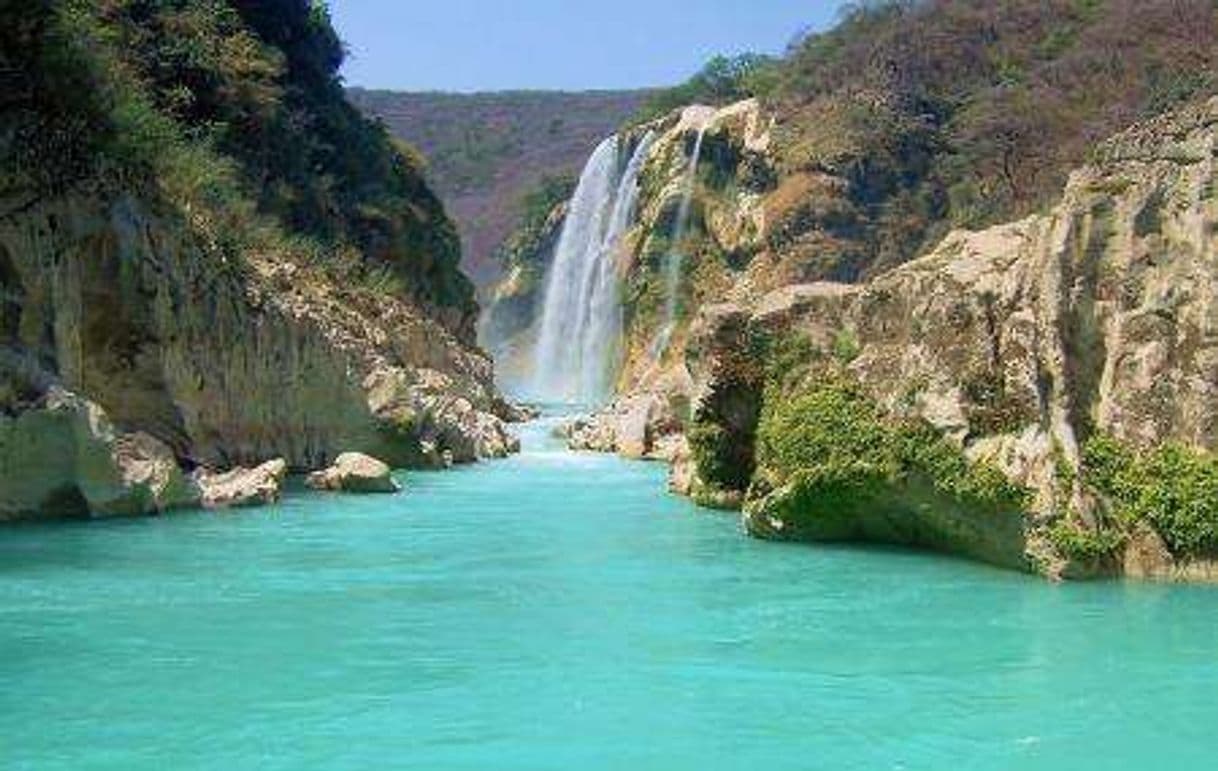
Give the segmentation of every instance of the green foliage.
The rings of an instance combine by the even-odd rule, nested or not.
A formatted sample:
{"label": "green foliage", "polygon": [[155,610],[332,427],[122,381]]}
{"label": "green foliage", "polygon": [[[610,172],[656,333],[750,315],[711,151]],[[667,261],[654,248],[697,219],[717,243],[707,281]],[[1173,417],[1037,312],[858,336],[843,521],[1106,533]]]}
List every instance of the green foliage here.
{"label": "green foliage", "polygon": [[721,425],[707,421],[700,421],[692,424],[687,431],[687,436],[696,466],[701,479],[722,489],[741,490],[747,487],[753,469],[751,458],[742,456],[738,448],[734,446],[728,433]]}
{"label": "green foliage", "polygon": [[371,263],[397,272],[400,287],[426,303],[462,308],[472,321],[472,290],[455,266],[460,253],[455,231],[435,196],[425,186],[417,160],[402,155],[381,127],[367,120],[345,101],[337,70],[344,54],[323,2],[289,0],[33,0],[6,19],[0,70],[18,87],[5,97],[4,124],[0,129],[5,159],[0,194],[23,196],[55,195],[82,185],[136,194],[179,212],[208,241],[236,252],[259,244],[272,232],[300,233],[320,241],[334,254],[351,244]]}
{"label": "green foliage", "polygon": [[1065,557],[1082,562],[1089,562],[1113,557],[1125,544],[1126,536],[1119,531],[1109,529],[1087,530],[1061,519],[1048,530],[1048,538],[1058,552]]}
{"label": "green foliage", "polygon": [[970,432],[975,436],[987,436],[1012,432],[1020,429],[1036,419],[1034,406],[1028,398],[1021,398],[1009,390],[1001,372],[988,369],[977,372],[963,382],[963,393],[967,401],[965,410]]}
{"label": "green foliage", "polygon": [[861,350],[857,335],[850,329],[840,329],[835,333],[832,343],[832,354],[837,361],[844,366],[849,364],[857,358]]}
{"label": "green foliage", "polygon": [[664,115],[673,110],[693,104],[725,105],[751,97],[766,97],[777,89],[779,81],[779,60],[763,54],[747,53],[731,57],[720,55],[713,58],[697,73],[683,84],[659,92],[649,98],[634,119],[633,123],[642,123]]}
{"label": "green foliage", "polygon": [[1218,553],[1218,456],[1170,442],[1150,451],[1139,452],[1107,434],[1096,434],[1086,442],[1083,452],[1083,481],[1092,490],[1104,498],[1121,521],[1128,523],[1143,521],[1152,525],[1175,554],[1212,556]]}
{"label": "green foliage", "polygon": [[1054,472],[1054,492],[1060,498],[1066,498],[1071,494],[1078,479],[1077,471],[1071,463],[1061,442],[1055,436],[1051,449],[1051,456]]}
{"label": "green foliage", "polygon": [[780,479],[812,478],[840,487],[840,482],[894,487],[915,479],[929,482],[938,492],[962,504],[987,510],[1022,509],[1028,504],[1029,491],[1009,481],[999,470],[987,464],[970,462],[961,451],[923,421],[904,420],[884,415],[879,406],[845,383],[820,382],[790,399],[768,395],[758,431],[758,466]]}
{"label": "green foliage", "polygon": [[[769,99],[777,114],[776,145],[784,173],[829,171],[846,182],[845,196],[855,213],[850,232],[837,232],[838,267],[821,275],[865,276],[907,261],[955,227],[977,228],[1030,215],[1058,197],[1070,171],[1084,161],[1095,141],[1127,127],[1132,120],[1161,113],[1214,90],[1218,83],[1218,8],[1209,0],[1146,2],[1139,0],[1019,0],[988,4],[965,0],[886,0],[850,4],[835,29],[797,41],[777,68],[778,85]],[[785,241],[797,249],[801,235],[824,230],[814,219],[786,234]]]}
{"label": "green foliage", "polygon": [[[518,323],[505,328],[496,327],[497,333],[506,335],[521,331],[531,317],[533,306],[538,302],[547,266],[547,261],[559,235],[561,222],[559,207],[569,199],[575,188],[576,181],[568,175],[546,175],[537,186],[526,192],[517,205],[520,219],[516,228],[495,251],[495,257],[503,267],[505,274],[512,276],[511,295],[513,303],[523,303]],[[502,295],[498,301],[502,307],[494,313],[500,317],[509,306]]]}
{"label": "green foliage", "polygon": [[806,372],[811,363],[819,359],[822,355],[807,335],[786,333],[776,337],[757,334],[752,342],[755,357],[766,362],[765,381],[771,388],[784,391],[793,386]]}
{"label": "green foliage", "polygon": [[517,206],[519,213],[519,225],[497,252],[497,256],[508,268],[520,265],[535,267],[540,271],[544,266],[535,265],[543,256],[543,242],[548,234],[548,225],[552,225],[551,219],[557,207],[567,201],[574,192],[576,181],[571,175],[546,175],[536,186],[524,194]]}

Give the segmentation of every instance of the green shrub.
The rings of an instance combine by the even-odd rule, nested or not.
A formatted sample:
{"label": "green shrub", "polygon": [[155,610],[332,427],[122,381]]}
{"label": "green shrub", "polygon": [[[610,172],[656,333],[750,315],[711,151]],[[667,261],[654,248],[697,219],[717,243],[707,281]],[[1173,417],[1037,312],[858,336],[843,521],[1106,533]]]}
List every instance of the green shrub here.
{"label": "green shrub", "polygon": [[1107,529],[1095,530],[1087,530],[1063,520],[1051,527],[1048,533],[1049,540],[1061,555],[1076,560],[1086,562],[1113,557],[1127,540],[1122,532]]}
{"label": "green shrub", "polygon": [[[1148,2],[1141,0],[1007,0],[982,4],[974,0],[872,0],[847,4],[837,26],[798,39],[775,68],[777,86],[767,93],[767,103],[777,115],[774,149],[781,174],[812,171],[834,175],[843,184],[839,197],[856,216],[829,230],[810,216],[805,223],[783,221],[771,231],[771,247],[805,251],[804,240],[824,231],[837,235],[816,278],[867,278],[927,251],[953,227],[978,228],[1022,218],[1056,202],[1071,170],[1083,163],[1096,140],[1125,129],[1133,119],[1157,115],[1213,92],[1218,75],[1218,17],[1211,2]],[[1198,160],[1186,154],[1177,160],[1190,163]]]}
{"label": "green shrub", "polygon": [[1106,434],[1097,434],[1086,442],[1083,453],[1083,480],[1089,489],[1103,497],[1120,520],[1127,524],[1142,521],[1152,525],[1174,553],[1193,556],[1218,554],[1218,456],[1171,442],[1146,452],[1138,452],[1124,443]]}
{"label": "green shrub", "polygon": [[1013,432],[1034,421],[1037,416],[1029,398],[1022,398],[1009,390],[1002,373],[988,369],[968,377],[963,384],[963,392],[966,399],[965,411],[970,431],[974,436],[986,436]]}
{"label": "green shrub", "polygon": [[782,390],[795,383],[822,354],[807,335],[798,333],[784,333],[777,335],[758,332],[753,335],[750,354],[765,363],[765,380]]}
{"label": "green shrub", "polygon": [[855,333],[848,329],[841,329],[834,336],[832,343],[832,352],[835,359],[842,365],[848,365],[856,359],[861,351],[861,347]]}
{"label": "green shrub", "polygon": [[571,197],[577,181],[569,175],[547,175],[532,189],[527,192],[518,203],[519,223],[516,228],[499,247],[496,252],[496,257],[508,270],[518,266],[536,270],[538,274],[544,272],[544,266],[537,264],[542,256],[543,241],[546,235],[546,225],[557,207]]}
{"label": "green shrub", "polygon": [[724,428],[714,423],[699,420],[690,426],[687,436],[699,476],[703,481],[723,489],[742,490],[748,485],[753,469],[752,460],[749,453],[740,451]]}
{"label": "green shrub", "polygon": [[18,4],[0,27],[0,66],[6,82],[4,128],[6,163],[0,171],[0,195],[20,197],[59,195],[78,186],[135,195],[198,230],[202,241],[238,258],[247,247],[286,249],[266,242],[275,235],[304,235],[324,245],[323,253],[338,254],[350,245],[362,252],[370,270],[392,269],[399,280],[371,282],[409,293],[425,303],[474,311],[472,287],[458,270],[459,244],[455,228],[423,180],[421,160],[346,102],[338,70],[344,53],[323,3],[310,0],[107,0],[41,0]]}
{"label": "green shrub", "polygon": [[812,474],[816,480],[840,480],[865,467],[870,481],[895,487],[916,478],[931,483],[938,492],[966,505],[987,509],[1022,509],[1029,503],[1030,491],[1009,481],[1001,471],[986,463],[971,463],[962,452],[925,421],[899,419],[885,414],[879,406],[846,383],[820,383],[791,398],[768,397],[758,432],[758,465],[781,480]]}
{"label": "green shrub", "polygon": [[752,97],[766,97],[775,92],[779,84],[779,60],[763,54],[745,53],[733,57],[715,56],[697,73],[684,83],[658,92],[647,101],[631,123],[637,124],[658,118],[673,110],[697,103],[720,106]]}

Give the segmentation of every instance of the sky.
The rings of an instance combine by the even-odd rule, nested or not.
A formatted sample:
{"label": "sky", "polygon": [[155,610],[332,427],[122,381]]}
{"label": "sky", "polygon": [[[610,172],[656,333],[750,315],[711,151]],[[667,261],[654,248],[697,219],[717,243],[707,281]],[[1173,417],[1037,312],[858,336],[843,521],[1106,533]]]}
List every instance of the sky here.
{"label": "sky", "polygon": [[348,85],[403,90],[478,91],[516,89],[608,89],[672,85],[690,76],[712,55],[746,52],[781,53],[800,31],[825,28],[835,19],[839,0],[521,0],[329,0],[333,22],[351,51],[343,72]]}

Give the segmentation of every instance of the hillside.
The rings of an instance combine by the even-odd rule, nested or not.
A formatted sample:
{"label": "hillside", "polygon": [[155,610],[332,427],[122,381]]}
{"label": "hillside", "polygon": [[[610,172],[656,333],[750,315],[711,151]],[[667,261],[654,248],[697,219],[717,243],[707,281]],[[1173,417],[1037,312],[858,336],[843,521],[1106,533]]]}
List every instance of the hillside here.
{"label": "hillside", "polygon": [[418,147],[427,160],[427,176],[458,225],[464,250],[463,268],[479,288],[488,286],[500,277],[502,265],[493,255],[522,218],[521,200],[547,177],[576,175],[595,146],[638,110],[650,93],[645,91],[564,93],[560,92],[510,92],[477,94],[405,93],[349,89],[350,100],[366,112],[381,119],[392,133]]}
{"label": "hillside", "polygon": [[[397,466],[440,465],[507,453],[512,444],[498,415],[509,412],[491,384],[491,362],[473,346],[476,309],[471,285],[458,269],[459,244],[454,226],[424,180],[416,157],[346,102],[337,73],[344,53],[323,5],[302,0],[156,0],[152,2],[39,0],[5,12],[0,63],[5,82],[0,131],[0,518],[145,513],[223,499],[265,500],[275,496],[284,471],[320,469],[346,451],[372,452]],[[233,492],[250,480],[248,496]]]}

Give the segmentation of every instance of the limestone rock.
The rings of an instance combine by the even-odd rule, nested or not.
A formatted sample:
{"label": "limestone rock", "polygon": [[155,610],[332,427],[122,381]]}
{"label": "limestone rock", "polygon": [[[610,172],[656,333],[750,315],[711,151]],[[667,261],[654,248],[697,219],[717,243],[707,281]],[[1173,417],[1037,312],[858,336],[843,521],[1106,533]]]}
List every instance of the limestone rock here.
{"label": "limestone rock", "polygon": [[[396,467],[417,466],[435,468],[454,463],[470,463],[481,459],[500,458],[519,451],[519,439],[510,432],[504,420],[489,410],[477,407],[478,394],[463,389],[451,377],[440,371],[423,368],[412,371],[399,367],[378,367],[365,379],[369,406],[378,423],[382,439],[381,452],[374,453]],[[398,437],[394,445],[386,446],[384,437]]]}
{"label": "limestone rock", "polygon": [[[962,516],[920,521],[930,532],[961,534],[963,545],[952,547],[1000,564],[1033,564],[1046,572],[1101,574],[1115,566],[1126,574],[1170,579],[1210,575],[1214,562],[1172,556],[1152,532],[1131,535],[1125,554],[1096,565],[1070,564],[1054,551],[1042,530],[1062,517],[1077,517],[1080,529],[1094,528],[1098,514],[1078,480],[1081,438],[1098,429],[1139,448],[1171,441],[1218,451],[1218,275],[1214,268],[1218,232],[1218,101],[1213,98],[1134,127],[1097,147],[1091,163],[1072,174],[1059,202],[1045,213],[975,232],[953,232],[922,257],[855,284],[816,280],[832,273],[816,262],[816,239],[783,254],[771,254],[761,235],[783,236],[771,199],[781,199],[790,210],[838,195],[814,174],[770,194],[760,213],[749,192],[749,168],[765,183],[764,124],[748,106],[685,120],[656,142],[640,202],[641,253],[663,229],[679,184],[689,129],[706,125],[710,162],[741,161],[715,172],[734,175],[735,185],[699,198],[708,240],[740,259],[740,268],[716,274],[703,264],[694,278],[692,324],[674,331],[670,355],[658,357],[649,345],[655,330],[628,329],[625,390],[612,407],[574,432],[578,441],[637,452],[641,434],[633,400],[651,392],[657,377],[683,364],[692,379],[686,442],[672,454],[671,488],[700,500],[739,499],[756,479],[754,437],[764,403],[824,378],[845,378],[894,418],[926,421],[973,461],[986,461],[1035,494],[1020,530],[1004,520],[1001,537],[991,543]],[[774,516],[783,496],[760,485],[748,494],[754,532],[791,538],[790,520]],[[856,523],[866,537],[902,535],[897,522],[876,518]],[[788,372],[762,372],[758,344],[780,351]],[[696,458],[707,458],[721,479],[701,479]]]}
{"label": "limestone rock", "polygon": [[280,499],[282,487],[288,469],[286,461],[281,458],[269,461],[252,468],[238,468],[222,472],[199,470],[193,476],[200,489],[202,505],[207,508],[227,508],[256,506],[272,504]]}
{"label": "limestone rock", "polygon": [[678,405],[685,397],[653,392],[648,392],[621,397],[598,413],[570,421],[560,431],[571,449],[585,451],[616,453],[630,459],[668,460],[674,456],[681,429]]}
{"label": "limestone rock", "polygon": [[[495,389],[490,359],[430,311],[403,293],[378,292],[356,281],[342,282],[296,254],[256,251],[243,252],[237,261],[179,220],[159,216],[157,207],[134,196],[100,197],[76,193],[13,208],[22,214],[0,221],[0,355],[43,363],[58,386],[100,407],[113,424],[115,436],[137,431],[162,443],[172,455],[212,468],[253,464],[270,457],[283,457],[292,467],[313,468],[344,450],[357,449],[396,461],[383,449],[400,449],[405,465],[421,460],[420,441],[434,441],[460,461],[505,455],[516,447],[498,416],[506,404]],[[409,413],[397,421],[378,414],[372,391],[384,371],[401,373],[409,388],[421,388],[427,396],[408,400]],[[0,409],[14,421],[33,404],[27,392],[45,393],[47,382],[28,389],[21,374],[0,363]],[[70,486],[99,491],[94,510],[134,511],[174,504],[174,484],[139,501],[83,484]],[[132,448],[140,474],[162,475],[169,465],[149,462],[150,445],[141,438]],[[48,463],[62,465],[73,453],[48,456]],[[28,420],[71,422],[42,413]]]}
{"label": "limestone rock", "polygon": [[358,493],[398,493],[401,488],[392,476],[390,467],[382,461],[361,453],[349,452],[341,454],[329,468],[310,474],[307,479],[307,484],[314,489]]}
{"label": "limestone rock", "polygon": [[197,507],[201,501],[201,492],[196,484],[183,472],[169,447],[151,435],[141,432],[117,436],[114,446],[114,458],[120,473],[121,489],[127,492],[102,503],[94,493],[94,512],[130,515]]}
{"label": "limestone rock", "polygon": [[687,497],[691,497],[696,480],[697,470],[687,439],[683,436],[678,439],[675,447],[669,459],[670,465],[668,483],[668,488],[670,492]]}
{"label": "limestone rock", "polygon": [[1177,560],[1168,549],[1162,538],[1149,527],[1143,525],[1137,528],[1130,538],[1123,555],[1122,573],[1127,576],[1163,581],[1200,581],[1213,582],[1218,581],[1218,560],[1210,559]]}
{"label": "limestone rock", "polygon": [[55,385],[34,403],[13,417],[0,414],[0,520],[7,519],[140,515],[197,505],[198,492],[181,471],[169,447],[145,433],[119,434],[101,407]]}

